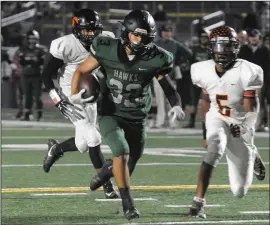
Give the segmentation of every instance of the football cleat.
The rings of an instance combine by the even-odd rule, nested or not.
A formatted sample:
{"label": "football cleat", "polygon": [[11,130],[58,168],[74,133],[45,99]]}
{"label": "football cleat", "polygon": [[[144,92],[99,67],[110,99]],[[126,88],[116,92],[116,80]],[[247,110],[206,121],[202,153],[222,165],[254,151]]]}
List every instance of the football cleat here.
{"label": "football cleat", "polygon": [[124,215],[126,218],[126,219],[130,220],[135,219],[140,217],[140,214],[138,210],[134,207],[130,209],[126,209],[128,210],[124,211]]}
{"label": "football cleat", "polygon": [[265,179],[265,166],[260,156],[258,155],[260,154],[257,154],[254,162],[254,175],[255,175],[257,179],[261,181]]}
{"label": "football cleat", "polygon": [[42,111],[38,111],[37,114],[37,121],[40,121],[42,119],[43,115]]}
{"label": "football cleat", "polygon": [[93,191],[97,189],[102,186],[103,182],[102,183],[100,176],[99,178],[99,174],[96,174],[92,179],[90,183],[90,189]]}
{"label": "football cleat", "polygon": [[16,115],[15,116],[16,119],[21,119],[23,116],[23,112],[22,111],[18,111]]}
{"label": "football cleat", "polygon": [[192,200],[192,204],[189,212],[189,216],[190,216],[202,219],[206,219],[206,215],[204,210],[205,200],[200,199],[199,201],[199,199],[195,197],[193,201]]}
{"label": "football cleat", "polygon": [[114,199],[119,198],[119,195],[118,194],[114,189],[112,182],[110,180],[106,182],[103,186],[103,188],[106,200],[107,199]]}
{"label": "football cleat", "polygon": [[94,176],[90,183],[90,189],[93,191],[97,189],[107,182],[113,175],[112,172],[112,164],[113,164],[112,160],[106,160],[104,163],[100,172]]}
{"label": "football cleat", "polygon": [[51,167],[59,158],[63,156],[63,154],[60,154],[60,155],[55,152],[56,147],[58,143],[57,141],[53,139],[49,139],[48,142],[48,151],[44,159],[43,164],[43,168],[46,173],[48,173],[49,172]]}

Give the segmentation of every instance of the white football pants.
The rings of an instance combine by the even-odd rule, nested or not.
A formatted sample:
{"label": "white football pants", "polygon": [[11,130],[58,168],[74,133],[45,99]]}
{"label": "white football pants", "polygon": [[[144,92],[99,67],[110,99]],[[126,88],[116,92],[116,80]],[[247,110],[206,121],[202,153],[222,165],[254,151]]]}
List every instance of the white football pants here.
{"label": "white football pants", "polygon": [[[81,114],[85,119],[80,120],[76,121],[70,121],[74,124],[75,128],[75,142],[76,146],[81,153],[88,151],[88,147],[94,147],[100,144],[101,142],[101,136],[99,132],[96,127],[97,108],[97,104],[95,103],[93,104],[86,104],[84,108],[82,105],[76,104],[75,104],[78,108],[82,109]],[[62,85],[61,87],[61,91],[66,97],[70,97],[71,95],[71,86],[66,86]]]}
{"label": "white football pants", "polygon": [[231,134],[229,129],[229,125],[218,115],[217,116],[218,112],[208,112],[206,115],[206,127],[207,131],[208,151],[216,154],[222,155],[226,152],[226,156],[228,167],[229,179],[232,193],[236,196],[240,198],[247,194],[248,190],[252,183],[253,178],[253,174],[254,162],[257,150],[254,144],[254,129],[252,129],[243,135],[239,138],[234,138]]}

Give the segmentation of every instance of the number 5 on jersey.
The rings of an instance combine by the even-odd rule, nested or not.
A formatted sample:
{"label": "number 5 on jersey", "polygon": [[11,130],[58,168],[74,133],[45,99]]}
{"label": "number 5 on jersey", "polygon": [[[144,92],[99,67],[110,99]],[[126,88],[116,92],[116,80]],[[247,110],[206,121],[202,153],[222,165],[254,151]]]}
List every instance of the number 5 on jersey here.
{"label": "number 5 on jersey", "polygon": [[222,101],[228,101],[229,99],[228,95],[217,94],[216,96],[216,100],[219,107],[219,113],[223,115],[224,116],[231,117],[232,113],[232,109],[231,108],[227,106],[222,104]]}

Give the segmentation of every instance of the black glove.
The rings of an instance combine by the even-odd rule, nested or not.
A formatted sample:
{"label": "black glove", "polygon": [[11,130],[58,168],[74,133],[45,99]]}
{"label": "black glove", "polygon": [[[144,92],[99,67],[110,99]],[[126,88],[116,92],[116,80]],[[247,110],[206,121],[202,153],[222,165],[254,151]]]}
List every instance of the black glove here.
{"label": "black glove", "polygon": [[241,133],[240,126],[235,124],[231,124],[230,127],[230,131],[234,138],[235,137],[240,137]]}

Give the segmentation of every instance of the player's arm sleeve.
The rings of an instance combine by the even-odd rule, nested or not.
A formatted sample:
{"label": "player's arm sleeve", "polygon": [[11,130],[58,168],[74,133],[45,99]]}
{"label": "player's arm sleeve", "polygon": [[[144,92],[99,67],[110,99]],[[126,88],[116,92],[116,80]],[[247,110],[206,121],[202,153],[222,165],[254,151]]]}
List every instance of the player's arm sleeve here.
{"label": "player's arm sleeve", "polygon": [[63,60],[60,59],[55,57],[50,53],[49,53],[46,62],[47,60],[47,62],[41,75],[42,80],[46,89],[50,90],[55,88],[52,78],[57,72],[59,68],[61,68],[64,64]]}
{"label": "player's arm sleeve", "polygon": [[173,67],[173,58],[172,54],[169,54],[167,60],[160,71],[156,74],[156,77],[164,92],[169,102],[172,107],[178,105],[182,106],[180,96],[177,91],[173,85],[171,80],[169,76],[168,77],[168,73],[170,73]]}
{"label": "player's arm sleeve", "polygon": [[263,83],[263,72],[262,68],[258,66],[255,71],[252,71],[252,72],[249,76],[245,77],[243,75],[242,83],[244,91],[243,94],[244,98],[253,98],[257,96],[257,91],[262,87]]}
{"label": "player's arm sleeve", "polygon": [[171,106],[172,107],[177,105],[182,106],[181,99],[181,98],[177,91],[173,85],[171,80],[168,74],[164,76],[159,76],[161,77],[157,78],[159,83],[161,86]]}

